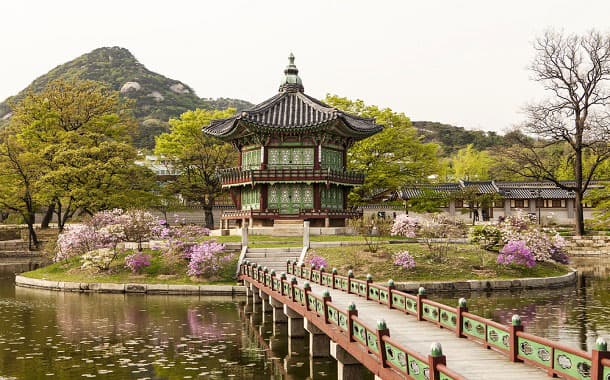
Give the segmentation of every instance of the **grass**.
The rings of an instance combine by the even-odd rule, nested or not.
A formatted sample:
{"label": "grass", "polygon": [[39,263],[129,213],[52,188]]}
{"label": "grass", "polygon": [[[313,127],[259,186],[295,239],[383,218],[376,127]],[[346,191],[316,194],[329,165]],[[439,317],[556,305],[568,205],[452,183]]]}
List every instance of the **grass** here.
{"label": "grass", "polygon": [[186,274],[186,261],[170,264],[166,263],[159,251],[153,250],[144,250],[152,256],[151,265],[143,270],[141,274],[133,274],[124,264],[125,256],[131,252],[118,255],[111,265],[108,271],[100,271],[84,270],[80,268],[81,264],[80,258],[76,257],[28,272],[21,274],[25,277],[57,281],[92,283],[144,283],[167,284],[187,284],[200,285],[209,284],[224,285],[237,283],[233,279],[237,258],[225,266],[225,267],[216,277],[208,279],[202,279],[190,277]]}
{"label": "grass", "polygon": [[[532,268],[514,265],[505,266],[496,263],[497,253],[489,252],[482,249],[475,245],[465,244],[452,244],[452,250],[442,262],[436,262],[431,258],[425,245],[416,243],[404,244],[382,245],[377,253],[366,252],[364,246],[348,246],[314,249],[315,254],[325,257],[328,262],[328,268],[337,268],[339,274],[345,275],[351,268],[356,278],[365,279],[369,272],[375,281],[383,282],[389,279],[402,282],[411,281],[450,281],[496,279],[508,279],[528,277],[546,277],[563,275],[569,272],[569,268],[564,265],[552,263],[538,263]],[[410,270],[405,270],[393,264],[393,254],[407,249],[415,259],[416,267]]]}

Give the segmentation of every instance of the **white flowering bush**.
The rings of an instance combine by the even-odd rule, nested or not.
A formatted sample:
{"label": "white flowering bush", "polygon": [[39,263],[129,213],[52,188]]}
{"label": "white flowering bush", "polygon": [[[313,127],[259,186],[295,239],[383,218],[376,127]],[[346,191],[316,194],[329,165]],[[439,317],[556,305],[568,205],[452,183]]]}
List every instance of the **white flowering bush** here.
{"label": "white flowering bush", "polygon": [[418,225],[417,219],[410,217],[406,214],[398,214],[395,219],[390,232],[392,236],[401,236],[411,238],[415,238]]}
{"label": "white flowering bush", "polygon": [[114,249],[106,248],[99,248],[86,253],[81,256],[82,262],[81,268],[84,269],[105,270],[109,269],[111,263],[116,256],[116,252]]}

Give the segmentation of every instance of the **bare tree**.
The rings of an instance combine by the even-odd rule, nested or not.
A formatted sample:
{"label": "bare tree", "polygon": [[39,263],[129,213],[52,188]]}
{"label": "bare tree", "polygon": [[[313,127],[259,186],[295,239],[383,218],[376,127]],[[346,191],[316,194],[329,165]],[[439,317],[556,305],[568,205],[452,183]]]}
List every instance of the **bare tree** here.
{"label": "bare tree", "polygon": [[[536,54],[530,68],[533,74],[533,80],[541,83],[546,91],[550,92],[550,97],[538,103],[528,105],[525,109],[527,120],[521,129],[527,134],[536,135],[537,139],[521,138],[519,146],[507,150],[507,157],[512,163],[509,167],[512,172],[524,177],[551,181],[561,188],[575,193],[576,212],[575,225],[578,236],[584,234],[583,204],[583,196],[595,176],[600,165],[610,157],[610,114],[608,109],[610,94],[607,83],[610,78],[610,37],[593,30],[585,35],[568,35],[548,30],[544,35],[536,40],[533,44]],[[573,171],[574,181],[560,181],[561,177],[559,166],[567,163]]]}

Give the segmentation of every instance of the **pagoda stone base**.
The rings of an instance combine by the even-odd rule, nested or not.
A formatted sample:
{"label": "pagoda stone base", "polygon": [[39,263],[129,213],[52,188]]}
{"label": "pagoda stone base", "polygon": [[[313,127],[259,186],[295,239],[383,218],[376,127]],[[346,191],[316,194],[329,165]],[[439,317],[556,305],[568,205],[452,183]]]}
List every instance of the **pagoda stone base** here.
{"label": "pagoda stone base", "polygon": [[[284,228],[270,227],[253,227],[248,229],[249,235],[254,235],[258,236],[262,235],[273,236],[302,236],[304,230],[301,228],[299,233],[295,234],[296,230],[292,230],[288,231]],[[354,232],[352,228],[348,227],[310,227],[310,235],[320,236],[321,235],[352,235]],[[212,230],[210,234],[212,236],[230,235],[233,236],[241,236],[241,229],[237,228],[230,229],[222,229]]]}

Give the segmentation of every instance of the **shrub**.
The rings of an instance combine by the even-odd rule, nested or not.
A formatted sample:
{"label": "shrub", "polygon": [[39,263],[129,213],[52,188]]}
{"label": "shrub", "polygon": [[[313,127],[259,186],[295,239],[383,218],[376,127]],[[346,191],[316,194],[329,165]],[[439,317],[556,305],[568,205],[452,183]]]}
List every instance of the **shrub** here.
{"label": "shrub", "polygon": [[497,261],[500,264],[508,265],[513,264],[524,265],[528,267],[532,267],[536,265],[536,261],[532,252],[527,246],[525,241],[521,240],[511,240],[502,248],[498,256]]}
{"label": "shrub", "polygon": [[498,249],[498,246],[501,241],[502,235],[501,230],[497,226],[493,225],[478,225],[471,228],[470,235],[470,241],[473,243],[478,243],[484,249],[490,251]]}
{"label": "shrub", "polygon": [[322,266],[326,268],[328,266],[328,262],[327,261],[324,257],[320,256],[313,254],[315,255],[309,256],[307,261],[309,265],[319,269]]}
{"label": "shrub", "polygon": [[414,268],[416,264],[414,259],[412,255],[407,251],[403,251],[395,254],[395,256],[394,265],[399,266],[406,270],[409,270]]}
{"label": "shrub", "polygon": [[391,236],[401,236],[411,238],[415,238],[418,224],[416,219],[410,217],[406,214],[398,214],[395,219],[391,229]]}
{"label": "shrub", "polygon": [[462,221],[455,219],[450,219],[443,215],[437,215],[435,214],[420,218],[418,236],[422,238],[428,250],[430,259],[435,262],[443,262],[451,251],[455,249],[455,245],[451,240],[463,237],[466,231],[466,226]]}
{"label": "shrub", "polygon": [[57,251],[54,258],[54,261],[59,261],[83,254],[92,250],[103,247],[100,237],[93,226],[82,224],[78,224],[74,225],[68,225],[58,237],[57,242]]}
{"label": "shrub", "polygon": [[383,218],[366,217],[364,215],[362,218],[350,219],[348,222],[349,226],[355,230],[359,235],[363,237],[367,246],[367,250],[372,253],[376,253],[378,250],[385,236],[389,235],[392,224],[391,220]]}
{"label": "shrub", "polygon": [[116,251],[109,248],[101,248],[92,250],[82,255],[82,262],[81,269],[88,269],[105,270],[109,269],[111,263],[116,256]]}
{"label": "shrub", "polygon": [[151,262],[151,255],[150,255],[139,251],[125,257],[125,265],[134,273],[138,273],[144,268],[150,266]]}
{"label": "shrub", "polygon": [[218,272],[222,269],[223,265],[230,261],[231,259],[230,255],[222,255],[225,246],[213,240],[209,240],[193,246],[188,252],[186,256],[189,260],[187,274],[191,276],[197,276],[210,277],[218,274]]}

